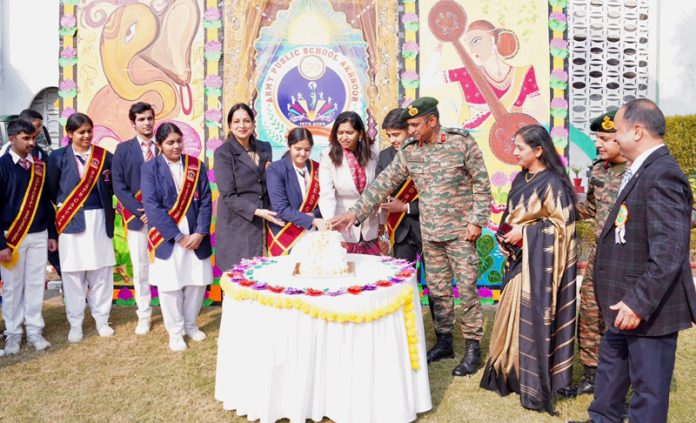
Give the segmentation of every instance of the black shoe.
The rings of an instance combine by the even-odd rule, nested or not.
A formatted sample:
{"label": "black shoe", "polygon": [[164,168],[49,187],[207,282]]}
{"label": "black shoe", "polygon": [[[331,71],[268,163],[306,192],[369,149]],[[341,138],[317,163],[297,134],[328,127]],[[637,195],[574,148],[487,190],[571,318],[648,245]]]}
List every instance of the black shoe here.
{"label": "black shoe", "polygon": [[567,398],[571,398],[575,397],[579,395],[588,394],[594,394],[596,367],[592,367],[584,366],[584,373],[580,383],[575,386],[570,386],[560,389],[556,392],[561,396]]}
{"label": "black shoe", "polygon": [[466,352],[459,365],[453,369],[452,374],[454,376],[464,376],[472,374],[476,372],[480,366],[481,362],[481,354],[479,341],[467,339]]}
{"label": "black shoe", "polygon": [[435,362],[443,359],[454,358],[453,339],[452,334],[437,334],[437,341],[435,345],[427,352],[427,363]]}
{"label": "black shoe", "polygon": [[590,394],[594,394],[595,384],[596,367],[587,367],[586,365],[583,377],[576,389],[577,395]]}
{"label": "black shoe", "polygon": [[572,386],[568,386],[558,390],[557,392],[561,397],[568,398],[573,398],[577,396],[578,395],[578,391],[577,387]]}

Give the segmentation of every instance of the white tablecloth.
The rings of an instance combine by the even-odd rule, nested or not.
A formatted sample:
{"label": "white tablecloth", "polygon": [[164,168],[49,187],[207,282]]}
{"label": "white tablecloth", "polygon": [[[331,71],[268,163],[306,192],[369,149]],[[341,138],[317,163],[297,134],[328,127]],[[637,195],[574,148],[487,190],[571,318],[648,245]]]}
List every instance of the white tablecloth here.
{"label": "white tablecloth", "polygon": [[[273,422],[282,418],[304,423],[305,419],[320,420],[325,416],[339,423],[406,422],[415,420],[416,414],[432,408],[427,369],[424,331],[415,274],[404,283],[362,292],[358,295],[318,296],[274,294],[267,291],[269,296],[300,298],[313,306],[346,313],[363,313],[386,306],[407,289],[412,286],[418,341],[418,370],[412,370],[405,324],[403,308],[369,323],[337,323],[310,316],[299,310],[276,308],[251,300],[237,300],[225,294],[218,346],[215,398],[223,402],[224,409],[233,410],[250,421]],[[334,291],[342,287],[371,284],[395,274],[396,265],[382,262],[378,256],[349,255],[349,261],[356,262],[356,276],[340,278],[304,278],[290,276],[295,261],[289,257],[275,257],[274,263],[257,266],[245,277],[271,285]],[[235,289],[253,289],[241,287],[235,284]]]}

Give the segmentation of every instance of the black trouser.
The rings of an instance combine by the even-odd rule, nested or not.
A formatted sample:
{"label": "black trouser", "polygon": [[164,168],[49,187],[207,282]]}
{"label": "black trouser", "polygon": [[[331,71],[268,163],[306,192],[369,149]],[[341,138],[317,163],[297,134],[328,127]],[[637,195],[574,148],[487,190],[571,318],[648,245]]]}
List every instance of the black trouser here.
{"label": "black trouser", "polygon": [[667,422],[670,388],[674,366],[677,342],[677,333],[658,337],[646,337],[627,335],[608,330],[603,337],[599,349],[599,363],[596,374],[594,399],[589,409],[589,414],[593,421],[599,423],[618,423],[623,421],[622,417],[629,385],[633,386],[634,394],[630,402],[628,417],[631,423],[656,423]]}
{"label": "black trouser", "polygon": [[58,251],[50,252],[49,250],[48,255],[48,261],[55,269],[58,275],[61,276],[61,269],[60,264],[59,253]]}

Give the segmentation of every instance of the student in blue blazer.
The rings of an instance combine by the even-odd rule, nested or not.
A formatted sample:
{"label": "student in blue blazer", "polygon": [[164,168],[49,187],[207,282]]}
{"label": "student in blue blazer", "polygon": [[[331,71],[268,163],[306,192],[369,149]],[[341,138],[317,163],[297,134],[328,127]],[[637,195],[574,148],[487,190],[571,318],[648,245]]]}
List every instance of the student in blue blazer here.
{"label": "student in blue blazer", "polygon": [[[68,342],[77,343],[83,339],[82,326],[84,317],[85,301],[89,304],[99,335],[103,337],[113,336],[114,332],[108,323],[113,293],[113,269],[115,258],[113,246],[114,214],[112,199],[111,163],[112,155],[101,147],[92,144],[93,130],[92,120],[86,114],[76,113],[67,118],[66,129],[71,142],[68,146],[55,150],[49,157],[47,175],[48,186],[52,201],[56,206],[56,228],[59,234],[60,258],[66,315],[71,327],[68,336]],[[82,185],[85,189],[75,189]]]}
{"label": "student in blue blazer", "polygon": [[212,211],[212,200],[206,166],[196,158],[183,154],[182,131],[174,123],[164,123],[158,129],[155,137],[161,154],[155,159],[145,163],[142,169],[141,184],[145,213],[148,217],[150,247],[155,256],[150,268],[150,283],[158,287],[161,308],[165,327],[169,335],[169,348],[174,352],[186,350],[187,346],[183,338],[184,334],[197,343],[206,339],[206,334],[199,330],[196,322],[204,297],[205,289],[212,281],[210,230]]}
{"label": "student in blue blazer", "polygon": [[291,130],[288,134],[287,142],[289,150],[280,160],[271,164],[267,170],[266,182],[272,210],[276,213],[277,218],[287,223],[283,226],[269,222],[269,229],[267,239],[269,254],[273,256],[286,255],[292,247],[306,231],[312,228],[324,228],[326,223],[322,220],[318,206],[319,194],[318,169],[319,164],[309,158],[314,144],[312,134],[308,129],[299,127]]}
{"label": "student in blue blazer", "polygon": [[45,184],[45,164],[31,154],[35,146],[34,128],[30,122],[19,119],[10,122],[7,126],[11,147],[7,154],[0,158],[0,275],[4,281],[2,313],[5,324],[5,353],[14,354],[19,352],[23,330],[22,325],[26,325],[27,343],[37,350],[44,350],[52,345],[42,335],[44,324],[42,308],[47,259],[47,250],[57,251],[57,236],[54,225],[55,215]]}
{"label": "student in blue blazer", "polygon": [[156,157],[158,151],[154,137],[155,115],[152,105],[140,101],[131,106],[129,112],[129,119],[136,133],[135,137],[118,145],[114,154],[112,166],[113,184],[114,193],[119,201],[121,213],[127,226],[126,233],[133,271],[133,282],[137,307],[138,322],[134,332],[139,335],[146,335],[150,330],[150,323],[152,311],[151,304],[151,294],[149,280],[149,262],[147,242],[147,227],[148,219],[142,203],[142,194],[140,189],[142,164]]}

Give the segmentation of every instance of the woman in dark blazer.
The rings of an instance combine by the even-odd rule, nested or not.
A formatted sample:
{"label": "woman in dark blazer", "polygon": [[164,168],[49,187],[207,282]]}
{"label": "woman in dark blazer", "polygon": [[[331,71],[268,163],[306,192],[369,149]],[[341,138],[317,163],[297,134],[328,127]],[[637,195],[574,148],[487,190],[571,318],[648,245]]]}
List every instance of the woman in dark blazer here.
{"label": "woman in dark blazer", "polygon": [[269,222],[267,237],[268,252],[270,256],[286,255],[297,241],[312,227],[324,228],[325,224],[321,217],[318,206],[319,196],[318,163],[310,159],[312,148],[314,144],[311,132],[305,128],[298,127],[291,130],[288,134],[288,146],[289,150],[282,159],[271,164],[267,171],[267,186],[272,210],[277,213],[277,217],[288,223],[284,227]]}
{"label": "woman in dark blazer", "polygon": [[266,170],[272,160],[271,147],[269,143],[255,139],[254,133],[255,127],[253,110],[245,104],[239,103],[231,107],[227,120],[230,131],[227,141],[214,152],[214,173],[220,195],[217,204],[217,219],[215,240],[216,244],[216,265],[223,270],[229,269],[243,259],[263,255],[264,229],[265,220],[283,226],[283,221],[275,218],[275,213],[267,209],[269,202],[265,184]]}

